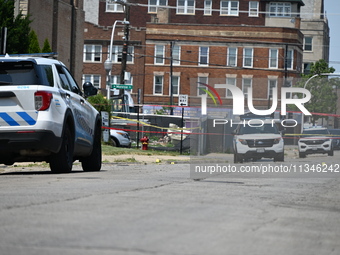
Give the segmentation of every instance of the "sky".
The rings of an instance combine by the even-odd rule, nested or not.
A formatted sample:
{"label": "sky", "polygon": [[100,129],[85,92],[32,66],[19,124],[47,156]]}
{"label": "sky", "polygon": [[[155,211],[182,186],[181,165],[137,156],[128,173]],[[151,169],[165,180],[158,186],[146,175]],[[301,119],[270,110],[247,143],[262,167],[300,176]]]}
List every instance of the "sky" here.
{"label": "sky", "polygon": [[330,53],[329,66],[335,68],[335,73],[340,73],[340,1],[338,0],[324,0],[324,5],[330,29]]}

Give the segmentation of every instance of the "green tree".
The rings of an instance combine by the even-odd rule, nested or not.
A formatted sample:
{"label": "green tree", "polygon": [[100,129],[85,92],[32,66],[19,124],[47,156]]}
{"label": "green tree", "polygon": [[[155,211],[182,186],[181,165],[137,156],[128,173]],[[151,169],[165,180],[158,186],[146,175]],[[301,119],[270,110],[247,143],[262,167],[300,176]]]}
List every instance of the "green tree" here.
{"label": "green tree", "polygon": [[97,109],[100,114],[101,111],[105,111],[109,113],[110,120],[111,116],[111,108],[110,101],[105,98],[104,97],[101,93],[97,93],[99,94],[92,96],[87,99],[90,104],[95,108]]}
{"label": "green tree", "polygon": [[32,30],[29,35],[29,49],[28,53],[40,53],[41,51],[39,44],[37,35],[34,30]]}
{"label": "green tree", "polygon": [[29,45],[29,41],[30,25],[31,21],[29,16],[23,16],[21,13],[14,17],[14,0],[0,0],[0,27],[7,27],[8,32],[7,39],[7,45],[6,49],[7,53],[12,54],[28,53]]}
{"label": "green tree", "polygon": [[[320,113],[324,113],[328,114],[336,112],[337,102],[337,95],[334,90],[339,84],[339,79],[329,79],[329,76],[321,75],[323,73],[334,73],[335,69],[333,67],[329,67],[327,62],[322,59],[311,65],[311,71],[309,75],[302,75],[302,79],[297,86],[304,87],[312,93],[311,100],[304,104],[304,105],[309,112]],[[316,121],[323,116],[313,114],[311,118],[312,124],[315,125]],[[310,78],[314,76],[314,78],[310,79]],[[306,83],[309,80],[307,84]]]}
{"label": "green tree", "polygon": [[52,48],[51,50],[50,44],[47,38],[46,38],[44,42],[43,48],[42,48],[41,52],[44,53],[48,53],[52,52]]}

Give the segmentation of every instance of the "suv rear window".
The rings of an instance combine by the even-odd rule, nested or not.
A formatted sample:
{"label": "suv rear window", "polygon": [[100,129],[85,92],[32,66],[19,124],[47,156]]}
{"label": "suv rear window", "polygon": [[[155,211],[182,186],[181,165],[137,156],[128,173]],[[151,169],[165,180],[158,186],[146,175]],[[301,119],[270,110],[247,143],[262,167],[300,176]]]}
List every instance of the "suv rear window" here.
{"label": "suv rear window", "polygon": [[32,62],[28,61],[22,61],[18,62],[0,62],[0,86],[13,85],[40,85],[53,86],[53,77],[52,66],[48,65],[37,65]]}

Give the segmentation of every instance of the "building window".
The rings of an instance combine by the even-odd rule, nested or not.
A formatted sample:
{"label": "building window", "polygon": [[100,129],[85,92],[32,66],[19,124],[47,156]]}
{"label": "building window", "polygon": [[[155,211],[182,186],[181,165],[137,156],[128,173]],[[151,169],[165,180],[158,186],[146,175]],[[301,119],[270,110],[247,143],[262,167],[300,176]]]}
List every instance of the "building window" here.
{"label": "building window", "polygon": [[[180,77],[178,76],[172,76],[172,83],[173,95],[179,95],[179,90],[180,92],[179,88],[180,82]],[[171,86],[169,89],[169,93],[171,96]]]}
{"label": "building window", "polygon": [[304,51],[312,51],[313,49],[313,37],[305,37],[304,40]]}
{"label": "building window", "polygon": [[273,97],[273,88],[276,88],[277,86],[277,80],[275,79],[269,79],[268,82],[268,93],[267,97],[268,99]]}
{"label": "building window", "polygon": [[164,76],[162,75],[155,75],[154,78],[154,83],[153,94],[156,95],[163,95],[163,84]]}
{"label": "building window", "polygon": [[[226,80],[226,84],[229,85],[236,86],[236,78],[232,77],[227,77]],[[228,98],[232,98],[232,94],[230,90],[228,88],[226,96]]]}
{"label": "building window", "polygon": [[209,62],[209,47],[200,47],[199,56],[199,65],[202,66],[207,66]]}
{"label": "building window", "polygon": [[290,17],[291,15],[291,3],[275,2],[271,2],[270,5],[270,17]]}
{"label": "building window", "polygon": [[220,5],[220,15],[225,15],[238,16],[239,10],[239,1],[229,1],[221,0]]}
{"label": "building window", "polygon": [[194,14],[195,12],[195,0],[177,0],[177,14]]}
{"label": "building window", "polygon": [[84,74],[83,76],[83,80],[84,84],[86,82],[90,82],[95,86],[93,87],[100,88],[101,77],[100,75],[90,74]]}
{"label": "building window", "polygon": [[100,45],[84,45],[84,62],[101,62],[102,48],[102,46]]}
{"label": "building window", "polygon": [[157,13],[158,9],[158,7],[166,6],[168,5],[167,0],[148,0],[148,12],[151,13]]}
{"label": "building window", "polygon": [[248,88],[251,88],[252,86],[252,78],[242,78],[242,90],[245,97],[246,99],[248,96]]}
{"label": "building window", "polygon": [[235,47],[230,47],[228,48],[227,59],[227,66],[234,67],[238,66],[237,65],[237,48]]}
{"label": "building window", "polygon": [[288,50],[287,53],[286,64],[286,68],[289,69],[293,69],[294,54],[294,50]]}
{"label": "building window", "polygon": [[[122,60],[122,54],[123,46],[113,46],[112,49],[112,61],[115,63],[120,63]],[[134,47],[132,46],[128,46],[127,59],[127,63],[133,63],[134,57],[133,59],[134,53]]]}
{"label": "building window", "polygon": [[181,47],[177,45],[174,45],[172,50],[173,64],[174,65],[180,65],[181,49]]}
{"label": "building window", "polygon": [[211,15],[212,13],[212,0],[205,0],[204,3],[204,15]]}
{"label": "building window", "polygon": [[243,51],[243,67],[253,67],[253,48],[244,48]]}
{"label": "building window", "polygon": [[197,90],[198,88],[197,94],[198,96],[206,94],[206,93],[203,89],[207,90],[208,88],[202,84],[208,84],[208,77],[206,76],[200,76],[198,77],[198,81]]}
{"label": "building window", "polygon": [[164,63],[164,58],[165,46],[163,45],[155,45],[155,55],[154,64],[159,64],[163,65]]}
{"label": "building window", "polygon": [[250,1],[249,4],[249,16],[252,17],[258,17],[259,15],[259,2],[255,1]]}
{"label": "building window", "polygon": [[106,12],[124,12],[124,10],[123,5],[115,3],[114,2],[116,1],[112,0],[108,0],[107,2],[106,0]]}
{"label": "building window", "polygon": [[278,68],[278,49],[269,49],[269,68]]}
{"label": "building window", "polygon": [[307,62],[303,64],[304,68],[303,72],[305,75],[309,75],[311,72],[311,67],[312,63],[311,62]]}

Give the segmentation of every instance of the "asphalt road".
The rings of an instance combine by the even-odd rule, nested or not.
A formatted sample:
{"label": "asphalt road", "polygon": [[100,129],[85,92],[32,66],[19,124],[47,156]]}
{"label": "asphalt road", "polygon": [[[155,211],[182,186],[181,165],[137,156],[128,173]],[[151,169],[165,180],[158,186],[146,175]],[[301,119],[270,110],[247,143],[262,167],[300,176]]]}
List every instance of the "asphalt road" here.
{"label": "asphalt road", "polygon": [[[213,176],[196,181],[190,178],[189,164],[113,164],[104,164],[102,172],[90,173],[82,172],[78,165],[71,174],[51,174],[48,168],[13,168],[0,175],[0,254],[6,255],[55,254],[92,254],[166,254],[259,254],[263,255],[312,254],[340,254],[340,179],[336,176],[310,178],[289,176],[285,177],[255,178],[244,176],[230,178],[228,174]],[[340,151],[336,151],[334,158],[322,155],[307,157],[303,162],[339,162]],[[299,162],[300,159],[289,159],[288,162]]]}

